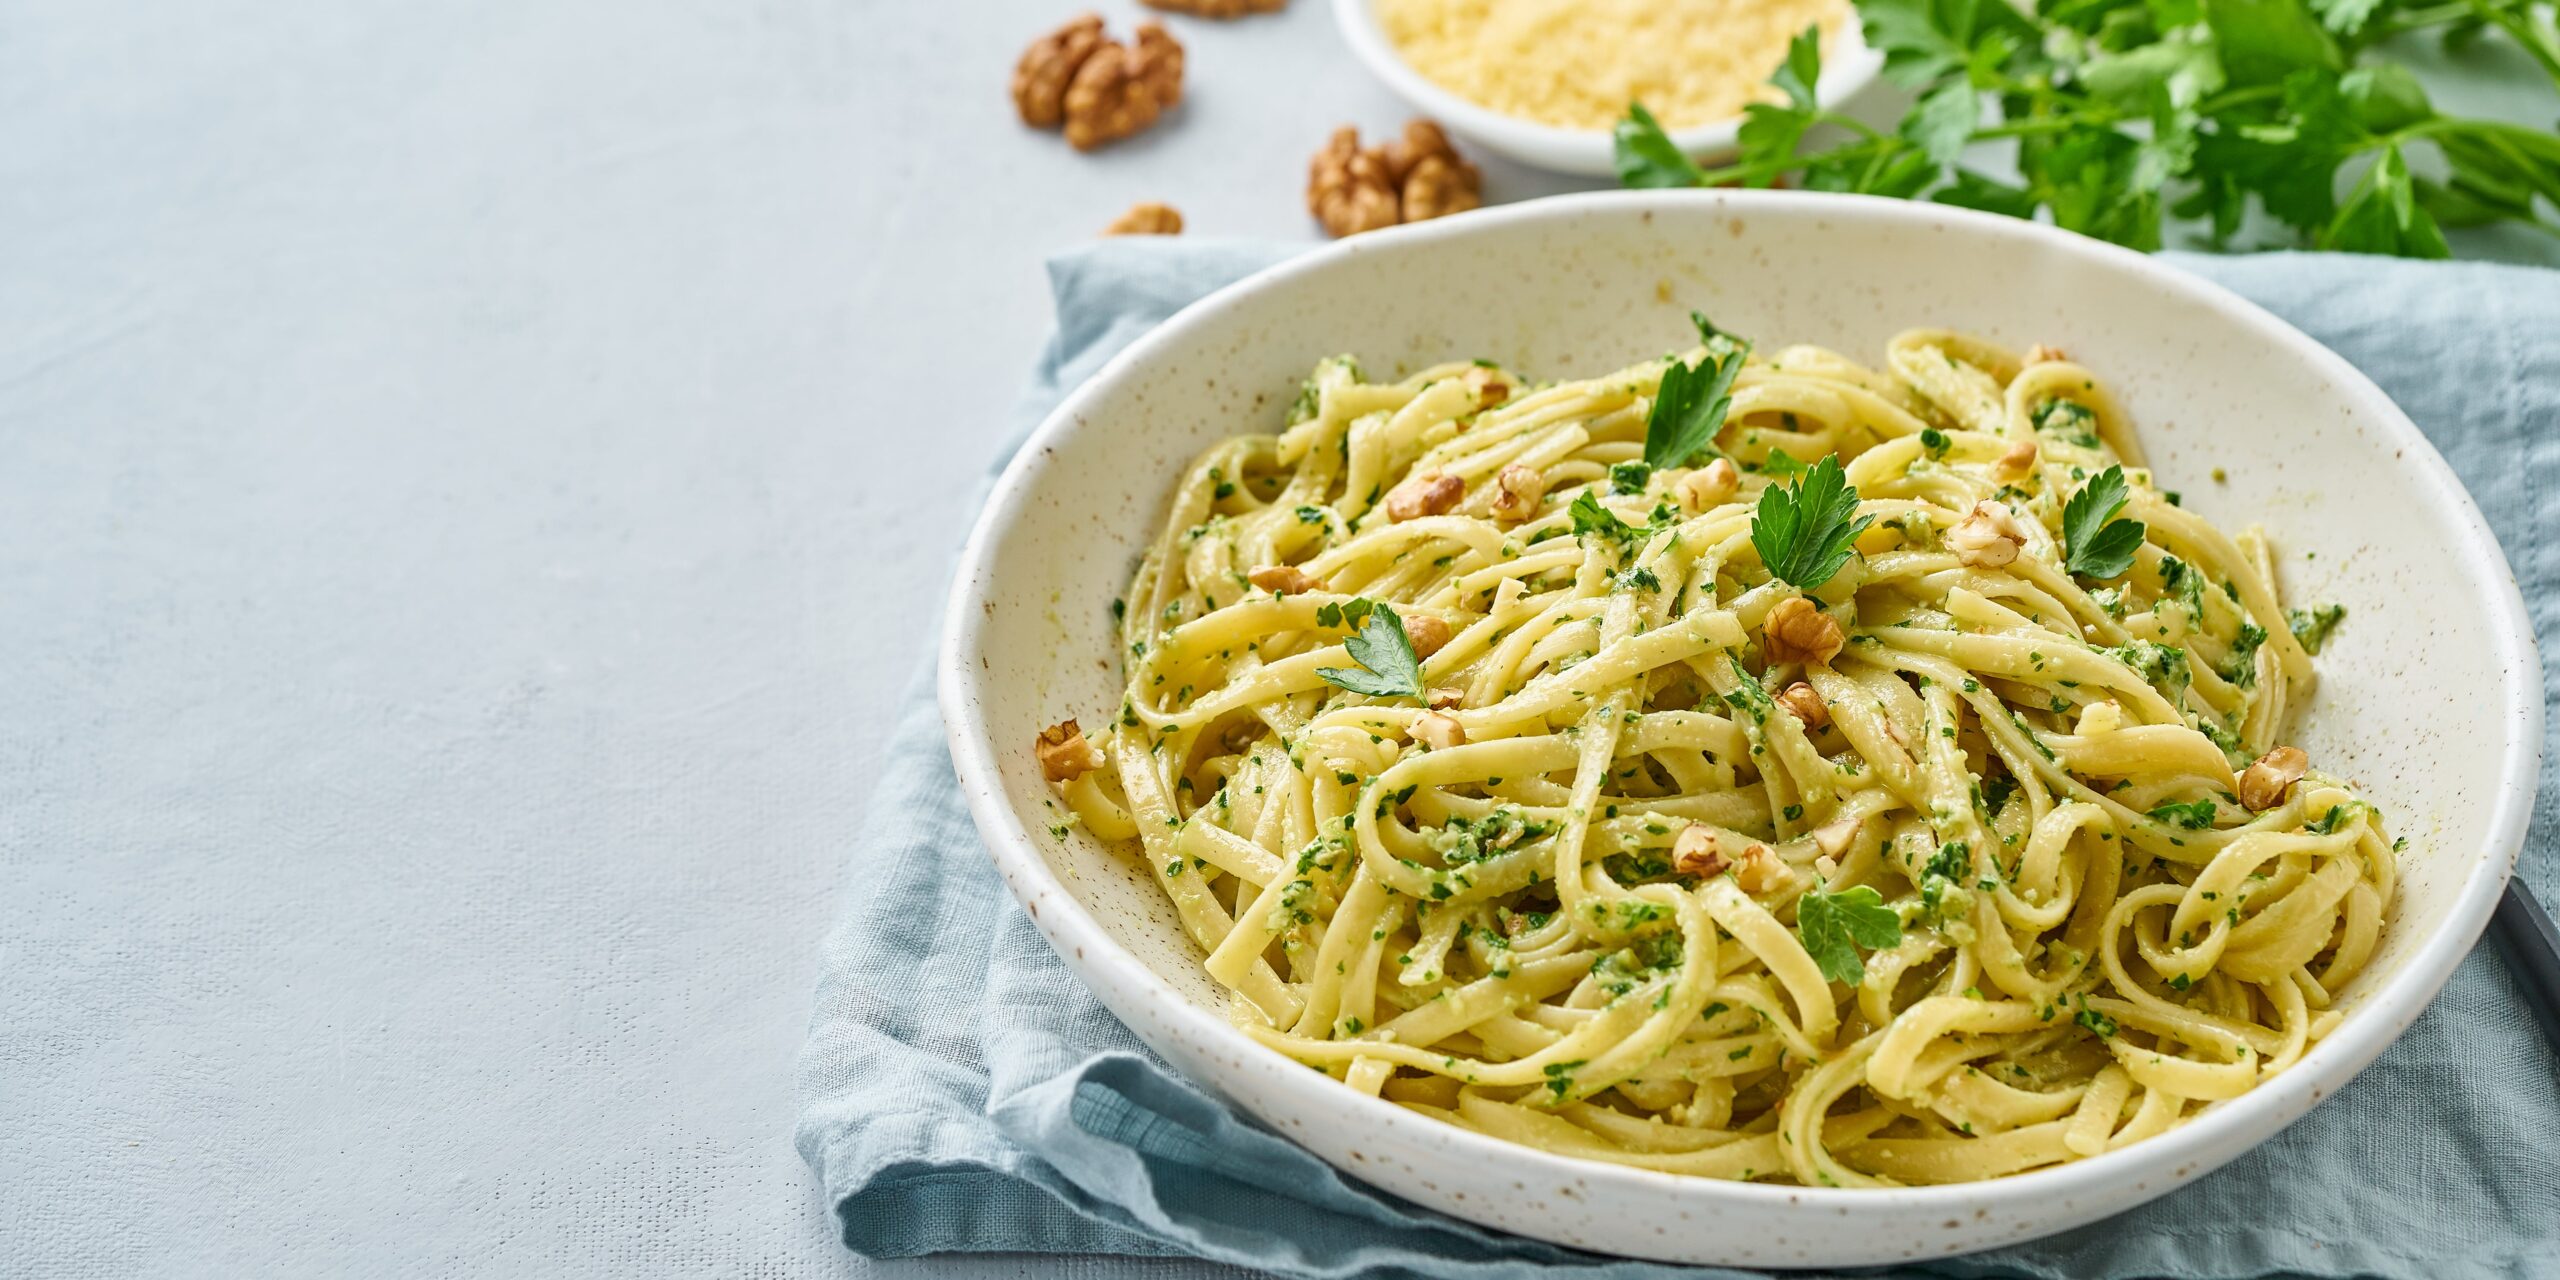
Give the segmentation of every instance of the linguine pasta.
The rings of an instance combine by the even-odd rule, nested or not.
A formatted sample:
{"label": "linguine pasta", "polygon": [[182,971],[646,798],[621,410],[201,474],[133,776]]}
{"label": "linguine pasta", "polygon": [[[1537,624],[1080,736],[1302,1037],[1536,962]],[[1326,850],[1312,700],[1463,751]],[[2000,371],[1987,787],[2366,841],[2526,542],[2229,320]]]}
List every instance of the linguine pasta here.
{"label": "linguine pasta", "polygon": [[1126,700],[1090,738],[1071,721],[1041,735],[1043,769],[1086,830],[1143,856],[1249,1035],[1355,1088],[1467,1128],[1562,1154],[1700,1176],[1857,1187],[1981,1179],[2084,1158],[2157,1134],[2297,1061],[2334,1023],[2333,997],[2371,957],[2392,900],[2395,851],[2372,808],[2282,743],[2334,611],[2287,615],[2262,533],[2220,531],[2153,486],[2124,413],[2087,368],[1933,329],[1897,336],[1881,372],[1811,346],[1759,354],[1700,320],[1703,346],[1594,379],[1537,386],[1479,361],[1371,383],[1347,357],[1321,363],[1282,432],[1226,439],[1190,466],[1122,607]]}

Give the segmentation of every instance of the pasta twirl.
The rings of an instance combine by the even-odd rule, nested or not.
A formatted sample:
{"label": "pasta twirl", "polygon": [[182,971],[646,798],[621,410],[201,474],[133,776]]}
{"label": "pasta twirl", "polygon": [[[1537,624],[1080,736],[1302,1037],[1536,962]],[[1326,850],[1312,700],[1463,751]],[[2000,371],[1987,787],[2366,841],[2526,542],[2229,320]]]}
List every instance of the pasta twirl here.
{"label": "pasta twirl", "polygon": [[[1896,337],[1881,371],[1810,346],[1754,354],[1702,325],[1704,347],[1590,380],[1538,385],[1479,362],[1372,383],[1348,357],[1320,363],[1283,431],[1226,439],[1191,465],[1122,606],[1126,699],[1089,741],[1070,724],[1043,735],[1041,761],[1084,827],[1143,856],[1251,1036],[1352,1086],[1463,1127],[1569,1155],[1700,1176],[1859,1186],[1983,1179],[2091,1156],[2161,1132],[2295,1062],[2333,1023],[2332,999],[2371,956],[2392,904],[2395,851],[2374,810],[2283,739],[2314,672],[2279,600],[2265,536],[2220,531],[2153,487],[2125,414],[2085,367],[1934,329]],[[1730,404],[1691,403],[1710,371]],[[1684,412],[1699,435],[1666,446]]]}

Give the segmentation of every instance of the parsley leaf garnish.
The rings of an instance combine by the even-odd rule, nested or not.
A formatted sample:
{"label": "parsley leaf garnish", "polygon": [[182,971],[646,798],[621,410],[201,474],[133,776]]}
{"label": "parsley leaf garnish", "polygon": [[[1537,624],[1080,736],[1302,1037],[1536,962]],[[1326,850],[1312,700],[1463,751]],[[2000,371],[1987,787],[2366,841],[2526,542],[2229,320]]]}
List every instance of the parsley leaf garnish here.
{"label": "parsley leaf garnish", "polygon": [[1672,142],[1653,115],[1639,102],[1630,104],[1627,117],[1619,121],[1613,130],[1615,163],[1622,186],[1634,188],[1672,188],[1702,185],[1702,170]]}
{"label": "parsley leaf garnish", "polygon": [[2211,798],[2204,798],[2185,804],[2170,802],[2156,806],[2148,811],[2148,816],[2163,823],[2189,830],[2203,830],[2212,826],[2218,814],[2217,806]]}
{"label": "parsley leaf garnish", "polygon": [[1812,109],[1816,104],[1815,84],[1821,72],[1820,31],[1819,26],[1810,26],[1791,38],[1785,59],[1771,76],[1769,83],[1786,94],[1790,102],[1799,109]]}
{"label": "parsley leaf garnish", "polygon": [[2148,530],[2144,523],[2129,519],[2117,520],[2116,515],[2128,504],[2128,489],[2119,465],[2109,465],[2066,502],[2063,520],[2067,550],[2066,569],[2071,573],[2099,579],[2115,578],[2127,571]]}
{"label": "parsley leaf garnish", "polygon": [[1656,468],[1685,466],[1700,453],[1711,450],[1714,438],[1723,425],[1731,403],[1731,390],[1744,362],[1747,351],[1727,340],[1721,353],[1712,347],[1695,367],[1674,361],[1665,370],[1647,420],[1644,461]]}
{"label": "parsley leaf garnish", "polygon": [[1874,522],[1872,515],[1853,519],[1859,501],[1856,489],[1846,485],[1844,473],[1835,457],[1825,456],[1793,486],[1770,485],[1760,496],[1751,531],[1753,543],[1772,575],[1806,591],[1828,582],[1848,559],[1855,538]]}
{"label": "parsley leaf garnish", "polygon": [[1422,691],[1419,662],[1401,620],[1390,607],[1363,599],[1352,602],[1365,608],[1367,616],[1358,631],[1344,640],[1348,653],[1360,668],[1319,668],[1316,673],[1324,681],[1351,692],[1380,697],[1419,697]]}
{"label": "parsley leaf garnish", "polygon": [[1854,985],[1864,979],[1864,961],[1859,949],[1876,950],[1899,946],[1903,932],[1900,920],[1872,886],[1859,886],[1834,893],[1817,888],[1804,894],[1797,903],[1798,935],[1827,980]]}

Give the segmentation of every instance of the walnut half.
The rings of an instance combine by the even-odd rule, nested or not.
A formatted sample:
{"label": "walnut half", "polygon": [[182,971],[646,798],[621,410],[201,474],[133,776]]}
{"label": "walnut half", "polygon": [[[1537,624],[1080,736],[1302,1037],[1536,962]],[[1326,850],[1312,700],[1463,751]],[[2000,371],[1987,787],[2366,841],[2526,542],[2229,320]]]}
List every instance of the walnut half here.
{"label": "walnut half", "polygon": [[1440,127],[1425,118],[1409,121],[1398,141],[1363,150],[1355,127],[1339,127],[1311,161],[1307,197],[1309,209],[1331,236],[1342,237],[1403,222],[1414,222],[1476,208],[1481,204],[1481,172],[1457,153]]}
{"label": "walnut half", "polygon": [[1682,476],[1673,489],[1684,510],[1691,514],[1700,514],[1728,501],[1738,492],[1740,480],[1738,471],[1730,460],[1718,457],[1705,467],[1693,470]]}
{"label": "walnut half", "polygon": [[1464,498],[1466,487],[1463,478],[1438,471],[1430,471],[1414,476],[1399,484],[1386,495],[1385,506],[1390,522],[1397,522],[1446,513]]}
{"label": "walnut half", "polygon": [[1452,629],[1446,621],[1434,615],[1416,612],[1401,618],[1409,642],[1418,658],[1427,659],[1444,647],[1453,637]]}
{"label": "walnut half", "polygon": [[1961,563],[1969,566],[1995,568],[2009,565],[2016,561],[2027,535],[2011,508],[1995,500],[1985,499],[1977,502],[1970,515],[1947,531],[1945,542]]}
{"label": "walnut half", "polygon": [[1179,211],[1168,205],[1155,202],[1142,202],[1134,205],[1104,229],[1103,236],[1150,235],[1179,235],[1185,226]]}
{"label": "walnut half", "polygon": [[1490,508],[1491,514],[1499,520],[1517,522],[1528,519],[1536,513],[1542,503],[1546,487],[1544,475],[1539,469],[1513,462],[1505,467],[1496,478],[1497,491]]}
{"label": "walnut half", "polygon": [[1035,743],[1035,754],[1045,780],[1054,783],[1065,783],[1102,767],[1104,762],[1101,752],[1084,738],[1076,721],[1072,718],[1040,730]]}
{"label": "walnut half", "polygon": [[1270,591],[1277,595],[1295,594],[1320,589],[1324,586],[1324,582],[1294,565],[1270,565],[1254,568],[1248,575],[1248,581],[1255,587]]}
{"label": "walnut half", "polygon": [[1804,597],[1789,597],[1773,606],[1764,619],[1763,632],[1767,656],[1771,662],[1783,664],[1796,663],[1816,665],[1828,663],[1845,644],[1845,636],[1838,622]]}
{"label": "walnut half", "polygon": [[1089,11],[1032,43],[1019,60],[1011,82],[1011,93],[1021,119],[1033,127],[1054,128],[1064,120],[1064,104],[1069,85],[1079,68],[1104,41],[1102,17]]}
{"label": "walnut half", "polygon": [[1731,870],[1740,889],[1757,896],[1783,887],[1793,878],[1793,873],[1768,845],[1755,841],[1746,843],[1737,853],[1729,854],[1715,829],[1701,823],[1682,829],[1673,846],[1673,865],[1678,872],[1708,879]]}
{"label": "walnut half", "polygon": [[1442,129],[1432,121],[1418,118],[1408,122],[1400,139],[1381,149],[1388,175],[1399,194],[1401,221],[1410,223],[1474,209],[1481,205],[1481,171],[1458,155]]}
{"label": "walnut half", "polygon": [[1339,238],[1396,224],[1400,218],[1400,203],[1381,157],[1360,149],[1357,129],[1347,126],[1336,130],[1324,148],[1311,161],[1307,195],[1308,209],[1330,235]]}
{"label": "walnut half", "polygon": [[1064,98],[1065,136],[1074,148],[1085,151],[1145,130],[1181,98],[1184,52],[1159,23],[1140,24],[1134,48],[1105,39],[1076,71]]}
{"label": "walnut half", "polygon": [[1464,744],[1467,740],[1463,727],[1457,720],[1438,711],[1430,711],[1415,719],[1409,733],[1413,740],[1421,743],[1433,750],[1447,750]]}
{"label": "walnut half", "polygon": [[1099,15],[1086,13],[1032,43],[1019,60],[1011,81],[1011,95],[1024,123],[1041,128],[1063,127],[1069,143],[1081,151],[1144,130],[1181,99],[1184,50],[1159,23],[1143,23],[1137,30],[1133,47],[1108,38]]}
{"label": "walnut half", "polygon": [[2257,759],[2238,778],[2237,794],[2242,803],[2251,811],[2264,811],[2282,803],[2287,790],[2305,775],[2308,765],[2308,755],[2298,747],[2280,746]]}
{"label": "walnut half", "polygon": [[1818,729],[1832,722],[1826,704],[1817,691],[1804,681],[1796,681],[1775,696],[1775,702],[1787,709],[1809,729]]}

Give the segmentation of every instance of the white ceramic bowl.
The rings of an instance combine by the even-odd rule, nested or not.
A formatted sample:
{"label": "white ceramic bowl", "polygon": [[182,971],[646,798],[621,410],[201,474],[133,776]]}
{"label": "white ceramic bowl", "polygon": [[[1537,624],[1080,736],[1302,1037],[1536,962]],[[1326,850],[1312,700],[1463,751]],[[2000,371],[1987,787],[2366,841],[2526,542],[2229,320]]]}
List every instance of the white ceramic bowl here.
{"label": "white ceramic bowl", "polygon": [[[939,689],[961,786],[1004,878],[1066,960],[1121,1019],[1182,1070],[1358,1179],[1452,1214],[1582,1248],[1668,1260],[1792,1267],[1878,1264],[1973,1250],[2065,1229],[2158,1196],[2238,1156],[2344,1084],[2414,1019],[2478,937],[2522,842],[2537,775],[2542,713],[2539,663],[2519,594],[2493,535],[2438,454],[2378,389],[2340,358],[2238,296],[2142,256],[2039,225],[1927,204],[1783,192],[1622,192],[1551,199],[1354,237],[1265,271],[1193,305],[1112,361],[1041,426],[1003,475],[966,549],[949,610]],[[1038,728],[1069,715],[1106,717],[1122,695],[1109,605],[1155,530],[1176,471],[1216,438],[1277,427],[1297,382],[1319,356],[1352,351],[1375,371],[1485,355],[1535,375],[1589,375],[1692,340],[1689,308],[1769,342],[1815,341],[1879,364],[1887,336],[1908,325],[1952,325],[2014,345],[2054,342],[2105,375],[2133,414],[2162,481],[2211,519],[2269,526],[2290,598],[2347,604],[2298,737],[2322,765],[2355,779],[2408,838],[2400,898],[2374,966],[2344,994],[2345,1021],[2290,1071],[2162,1136],[2098,1158],[1993,1182],[1884,1191],[1741,1185],[1577,1161],[1499,1143],[1362,1095],[1248,1041],[1221,1018],[1222,999],[1148,874],[1083,836],[1051,838],[1052,811],[1029,748]]]}
{"label": "white ceramic bowl", "polygon": [[[1438,121],[1452,133],[1487,150],[1537,168],[1583,176],[1612,176],[1616,172],[1611,131],[1558,127],[1500,113],[1467,100],[1424,77],[1402,58],[1377,20],[1373,0],[1333,0],[1337,25],[1358,59],[1416,110]],[[1814,90],[1820,105],[1838,108],[1871,83],[1882,66],[1882,56],[1867,46],[1855,17],[1843,21]],[[1667,131],[1677,147],[1693,157],[1721,158],[1735,151],[1740,116]]]}

